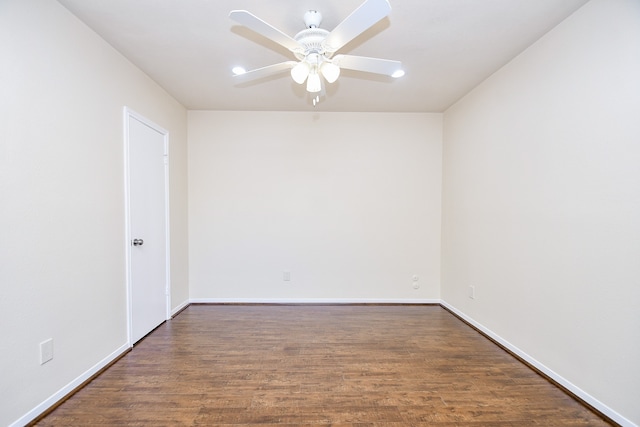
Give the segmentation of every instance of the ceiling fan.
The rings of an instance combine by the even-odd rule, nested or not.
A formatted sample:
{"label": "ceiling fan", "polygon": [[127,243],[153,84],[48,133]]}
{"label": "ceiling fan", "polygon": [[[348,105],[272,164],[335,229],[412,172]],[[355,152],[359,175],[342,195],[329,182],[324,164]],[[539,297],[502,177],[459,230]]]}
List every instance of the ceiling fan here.
{"label": "ceiling fan", "polygon": [[[229,17],[238,23],[275,42],[292,52],[297,61],[287,61],[244,72],[240,71],[234,74],[255,78],[263,77],[289,70],[294,81],[299,84],[306,82],[306,90],[313,95],[323,90],[321,75],[330,84],[338,79],[341,69],[346,69],[399,77],[405,74],[399,61],[340,54],[333,55],[340,49],[389,14],[391,10],[388,0],[367,0],[330,32],[319,27],[323,16],[317,11],[311,10],[303,14],[306,27],[292,38],[288,35],[245,10],[231,10]],[[318,99],[314,97],[314,106]]]}

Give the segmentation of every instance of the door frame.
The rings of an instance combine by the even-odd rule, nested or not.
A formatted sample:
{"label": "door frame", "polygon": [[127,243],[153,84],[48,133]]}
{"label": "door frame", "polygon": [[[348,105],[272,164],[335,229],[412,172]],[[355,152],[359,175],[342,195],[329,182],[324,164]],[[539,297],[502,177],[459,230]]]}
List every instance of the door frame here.
{"label": "door frame", "polygon": [[130,143],[130,123],[132,119],[140,122],[163,135],[164,169],[164,190],[165,212],[165,285],[166,309],[165,319],[170,320],[171,314],[170,250],[170,227],[169,178],[169,132],[145,117],[126,106],[123,109],[124,159],[125,231],[126,286],[127,314],[127,342],[130,349],[133,345],[132,338],[133,334],[132,279],[132,258],[131,243],[133,238],[131,234],[130,173],[130,157],[129,153]]}

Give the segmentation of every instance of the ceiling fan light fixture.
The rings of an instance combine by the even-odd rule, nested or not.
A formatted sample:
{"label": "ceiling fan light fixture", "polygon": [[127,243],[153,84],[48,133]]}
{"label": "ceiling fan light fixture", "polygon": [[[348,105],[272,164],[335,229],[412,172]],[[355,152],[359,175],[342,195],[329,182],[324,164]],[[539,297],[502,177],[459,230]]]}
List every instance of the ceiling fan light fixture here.
{"label": "ceiling fan light fixture", "polygon": [[309,74],[310,70],[309,64],[304,61],[300,62],[291,69],[291,74],[292,78],[296,83],[301,84],[306,80]]}
{"label": "ceiling fan light fixture", "polygon": [[246,72],[245,68],[238,66],[236,66],[232,68],[232,73],[235,75],[241,75],[246,73]]}
{"label": "ceiling fan light fixture", "polygon": [[401,69],[397,69],[399,70],[394,71],[391,77],[395,78],[399,78],[404,76],[405,75],[405,71]]}
{"label": "ceiling fan light fixture", "polygon": [[340,67],[330,62],[325,62],[321,65],[320,70],[322,74],[328,83],[334,83],[338,78],[340,74]]}
{"label": "ceiling fan light fixture", "polygon": [[313,93],[320,92],[322,88],[322,86],[319,74],[316,72],[311,72],[308,77],[307,82],[307,86],[306,88],[308,92]]}
{"label": "ceiling fan light fixture", "polygon": [[398,77],[404,75],[399,61],[342,54],[333,55],[390,14],[391,8],[388,0],[365,0],[362,4],[330,31],[320,28],[323,16],[315,10],[309,10],[304,14],[305,28],[292,37],[246,10],[232,10],[228,16],[237,23],[289,50],[296,59],[248,71],[247,74],[254,78],[273,74],[283,71],[289,71],[293,80],[300,85],[306,83],[306,90],[315,97],[314,106],[319,100],[316,94],[324,93],[324,82],[333,83],[339,78],[342,69]]}

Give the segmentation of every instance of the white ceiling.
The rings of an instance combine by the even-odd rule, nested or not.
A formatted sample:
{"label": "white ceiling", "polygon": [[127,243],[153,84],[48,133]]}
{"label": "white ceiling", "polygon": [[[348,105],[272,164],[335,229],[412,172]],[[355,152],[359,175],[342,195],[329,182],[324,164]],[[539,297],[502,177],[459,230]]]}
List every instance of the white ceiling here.
{"label": "white ceiling", "polygon": [[390,15],[347,45],[339,52],[402,61],[406,75],[399,79],[345,70],[336,83],[327,86],[327,97],[314,108],[304,87],[294,83],[287,72],[255,81],[238,83],[230,69],[237,64],[250,70],[295,58],[289,51],[230,20],[227,15],[233,9],[246,9],[291,36],[304,28],[303,15],[308,10],[319,10],[323,16],[322,28],[331,30],[365,0],[131,0],[57,0],[77,16],[190,110],[321,111],[441,112],[584,4],[588,0],[390,0],[392,11]]}

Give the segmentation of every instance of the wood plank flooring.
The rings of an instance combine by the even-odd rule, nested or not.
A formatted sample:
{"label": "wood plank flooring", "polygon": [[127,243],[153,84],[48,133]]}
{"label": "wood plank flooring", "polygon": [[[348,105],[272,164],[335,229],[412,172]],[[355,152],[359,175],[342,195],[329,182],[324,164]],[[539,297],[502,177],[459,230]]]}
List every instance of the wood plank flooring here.
{"label": "wood plank flooring", "polygon": [[609,424],[439,306],[330,306],[192,305],[144,339],[119,361],[37,424],[41,426],[89,426],[112,425],[152,426],[210,426],[275,425],[378,426],[601,426]]}

